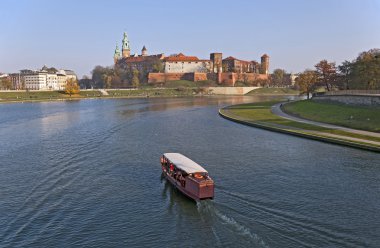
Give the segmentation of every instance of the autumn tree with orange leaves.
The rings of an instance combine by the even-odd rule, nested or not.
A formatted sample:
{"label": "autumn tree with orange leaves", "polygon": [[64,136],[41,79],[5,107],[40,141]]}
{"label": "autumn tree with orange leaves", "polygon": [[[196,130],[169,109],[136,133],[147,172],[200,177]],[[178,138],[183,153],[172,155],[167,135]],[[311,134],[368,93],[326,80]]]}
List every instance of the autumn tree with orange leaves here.
{"label": "autumn tree with orange leaves", "polygon": [[315,66],[318,79],[318,82],[325,85],[327,91],[328,91],[332,90],[337,78],[337,70],[335,62],[328,62],[327,60],[323,60],[316,64]]}
{"label": "autumn tree with orange leaves", "polygon": [[79,88],[77,80],[70,78],[72,79],[68,79],[65,87],[65,93],[70,95],[70,98],[72,94],[76,94],[79,93]]}

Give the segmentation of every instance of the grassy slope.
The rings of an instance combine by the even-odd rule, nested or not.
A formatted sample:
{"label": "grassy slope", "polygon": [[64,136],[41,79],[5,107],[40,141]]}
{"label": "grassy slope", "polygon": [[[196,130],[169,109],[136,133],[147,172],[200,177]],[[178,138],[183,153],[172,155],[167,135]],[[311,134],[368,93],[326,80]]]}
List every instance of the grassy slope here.
{"label": "grassy slope", "polygon": [[299,93],[299,91],[293,89],[287,88],[260,88],[255,90],[254,90],[248,93],[247,95],[256,95],[260,94],[281,95],[287,94],[298,95]]}
{"label": "grassy slope", "polygon": [[39,92],[0,92],[0,100],[29,100],[48,99],[52,99],[63,98],[66,96],[63,92],[55,91],[43,91]]}
{"label": "grassy slope", "polygon": [[317,102],[309,100],[304,101],[300,101],[287,104],[283,106],[284,110],[289,113],[296,116],[307,119],[322,122],[343,126],[351,128],[364,130],[376,132],[380,132],[380,107],[366,107],[358,106],[346,105],[331,103],[325,103]]}
{"label": "grassy slope", "polygon": [[254,103],[251,104],[235,105],[228,108],[228,111],[237,116],[241,119],[258,123],[271,126],[294,130],[301,129],[313,131],[324,132],[328,134],[342,135],[355,138],[364,139],[380,142],[380,138],[369,136],[351,133],[339,130],[331,129],[326,128],[299,122],[292,121],[278,116],[271,113],[271,106],[279,102],[271,101],[270,102]]}
{"label": "grassy slope", "polygon": [[[180,88],[182,87],[174,89],[146,88],[135,90],[105,90],[110,94],[107,96],[103,96],[99,90],[87,90],[81,91],[77,94],[71,96],[71,98],[84,98],[105,97],[103,98],[112,97],[129,97],[164,96],[190,96],[201,92],[196,88]],[[0,92],[0,102],[15,101],[45,101],[63,99],[70,99],[70,96],[61,91],[47,91],[25,92],[19,91],[21,92]]]}

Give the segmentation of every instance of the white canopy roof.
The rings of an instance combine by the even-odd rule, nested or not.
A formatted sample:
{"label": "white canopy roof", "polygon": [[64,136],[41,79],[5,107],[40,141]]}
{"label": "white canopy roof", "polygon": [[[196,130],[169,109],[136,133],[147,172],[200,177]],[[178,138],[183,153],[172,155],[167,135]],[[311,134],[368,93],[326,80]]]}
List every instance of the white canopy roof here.
{"label": "white canopy roof", "polygon": [[164,156],[168,159],[178,168],[184,171],[189,174],[192,173],[200,172],[207,173],[207,171],[201,166],[185,156],[179,153],[165,153]]}

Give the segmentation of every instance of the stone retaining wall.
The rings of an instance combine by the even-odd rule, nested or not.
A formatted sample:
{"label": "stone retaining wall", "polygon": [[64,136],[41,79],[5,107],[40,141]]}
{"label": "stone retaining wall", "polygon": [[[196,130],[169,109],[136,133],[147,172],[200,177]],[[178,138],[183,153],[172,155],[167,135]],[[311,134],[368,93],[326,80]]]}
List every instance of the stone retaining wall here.
{"label": "stone retaining wall", "polygon": [[312,99],[314,101],[326,101],[337,102],[352,105],[374,106],[380,106],[380,96],[374,95],[372,96],[366,95],[320,95],[318,96],[313,96]]}
{"label": "stone retaining wall", "polygon": [[209,87],[207,88],[210,93],[218,95],[244,95],[251,91],[261,87]]}

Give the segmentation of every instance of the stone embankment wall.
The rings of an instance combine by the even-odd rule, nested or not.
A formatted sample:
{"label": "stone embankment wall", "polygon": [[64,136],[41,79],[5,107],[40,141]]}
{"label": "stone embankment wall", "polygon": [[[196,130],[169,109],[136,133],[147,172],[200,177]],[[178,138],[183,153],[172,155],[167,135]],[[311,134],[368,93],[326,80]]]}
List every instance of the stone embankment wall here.
{"label": "stone embankment wall", "polygon": [[337,102],[352,105],[374,106],[380,107],[380,95],[317,95],[312,97],[313,102],[314,101],[324,101]]}
{"label": "stone embankment wall", "polygon": [[221,95],[244,95],[251,91],[261,87],[207,87],[208,91],[212,94]]}

